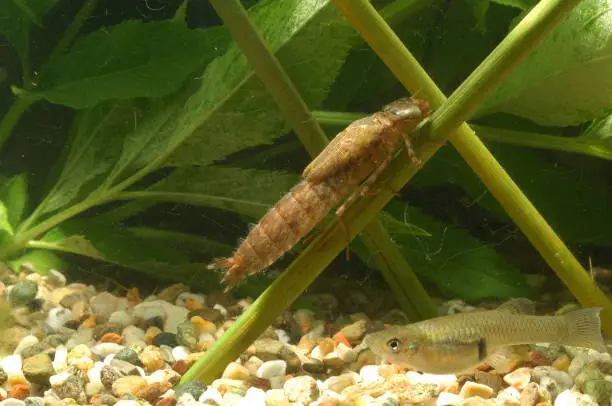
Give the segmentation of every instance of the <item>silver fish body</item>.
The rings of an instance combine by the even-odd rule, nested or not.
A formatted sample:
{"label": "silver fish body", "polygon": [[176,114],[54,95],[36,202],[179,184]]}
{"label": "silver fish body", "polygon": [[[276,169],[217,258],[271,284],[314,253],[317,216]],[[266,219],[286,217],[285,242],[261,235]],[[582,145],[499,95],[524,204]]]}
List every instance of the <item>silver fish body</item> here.
{"label": "silver fish body", "polygon": [[485,361],[493,366],[490,361],[511,346],[539,343],[550,343],[590,348],[602,352],[607,352],[601,333],[599,308],[587,308],[556,316],[538,316],[521,314],[503,309],[470,312],[435,318],[404,326],[396,326],[366,336],[366,344],[374,353],[391,363],[397,364],[425,372],[439,374],[467,372]]}

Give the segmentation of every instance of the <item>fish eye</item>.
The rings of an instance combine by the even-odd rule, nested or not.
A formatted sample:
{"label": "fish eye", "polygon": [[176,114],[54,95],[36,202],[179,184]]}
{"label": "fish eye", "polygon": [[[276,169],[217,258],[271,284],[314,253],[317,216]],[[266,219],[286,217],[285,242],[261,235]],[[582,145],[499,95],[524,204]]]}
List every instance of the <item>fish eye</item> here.
{"label": "fish eye", "polygon": [[397,339],[397,338],[393,338],[387,341],[387,345],[391,350],[391,351],[395,353],[399,352],[400,348],[400,340]]}

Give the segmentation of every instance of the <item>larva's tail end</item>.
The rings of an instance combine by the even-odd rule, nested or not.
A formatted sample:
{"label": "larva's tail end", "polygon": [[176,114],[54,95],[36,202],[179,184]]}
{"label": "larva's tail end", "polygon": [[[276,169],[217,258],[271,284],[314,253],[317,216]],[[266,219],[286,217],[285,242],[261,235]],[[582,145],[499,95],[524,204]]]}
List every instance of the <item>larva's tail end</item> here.
{"label": "larva's tail end", "polygon": [[226,288],[224,290],[226,293],[230,290],[239,282],[244,278],[245,274],[241,266],[237,264],[233,264],[226,272],[222,279],[222,283],[226,284]]}
{"label": "larva's tail end", "polygon": [[214,269],[222,269],[229,268],[233,266],[233,262],[231,258],[223,258],[221,259],[217,259],[212,262],[208,265],[207,264],[207,269],[213,270]]}

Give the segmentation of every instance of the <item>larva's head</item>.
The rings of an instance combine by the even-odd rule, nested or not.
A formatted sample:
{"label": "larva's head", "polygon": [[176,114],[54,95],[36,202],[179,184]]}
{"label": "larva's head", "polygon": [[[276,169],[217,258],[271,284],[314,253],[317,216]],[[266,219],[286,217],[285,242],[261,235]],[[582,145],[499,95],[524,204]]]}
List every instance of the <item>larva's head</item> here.
{"label": "larva's head", "polygon": [[382,111],[396,120],[422,120],[430,114],[429,106],[427,101],[413,98],[401,98],[388,104],[383,107]]}

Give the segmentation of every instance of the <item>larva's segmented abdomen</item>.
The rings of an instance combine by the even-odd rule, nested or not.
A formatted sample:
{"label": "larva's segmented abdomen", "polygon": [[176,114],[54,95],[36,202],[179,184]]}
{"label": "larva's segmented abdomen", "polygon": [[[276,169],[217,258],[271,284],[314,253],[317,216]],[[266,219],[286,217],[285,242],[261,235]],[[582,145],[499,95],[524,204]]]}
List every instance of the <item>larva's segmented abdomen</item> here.
{"label": "larva's segmented abdomen", "polygon": [[312,230],[345,196],[354,185],[345,178],[340,176],[320,183],[313,183],[303,180],[295,186],[286,194],[263,216],[258,224],[253,227],[247,236],[231,257],[219,260],[213,263],[209,268],[228,268],[224,278],[229,288],[246,276],[263,270],[280,258]]}

